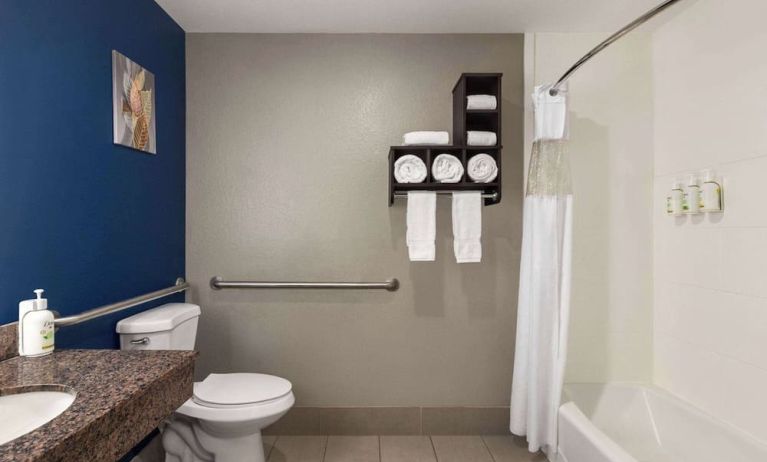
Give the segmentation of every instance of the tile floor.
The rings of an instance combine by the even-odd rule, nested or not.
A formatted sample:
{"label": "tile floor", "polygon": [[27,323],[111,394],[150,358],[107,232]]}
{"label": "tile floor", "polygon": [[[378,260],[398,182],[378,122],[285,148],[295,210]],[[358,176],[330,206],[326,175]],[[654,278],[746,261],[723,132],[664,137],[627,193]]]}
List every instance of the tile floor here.
{"label": "tile floor", "polygon": [[528,453],[523,439],[502,435],[480,436],[392,436],[263,436],[267,462],[545,462],[544,455]]}

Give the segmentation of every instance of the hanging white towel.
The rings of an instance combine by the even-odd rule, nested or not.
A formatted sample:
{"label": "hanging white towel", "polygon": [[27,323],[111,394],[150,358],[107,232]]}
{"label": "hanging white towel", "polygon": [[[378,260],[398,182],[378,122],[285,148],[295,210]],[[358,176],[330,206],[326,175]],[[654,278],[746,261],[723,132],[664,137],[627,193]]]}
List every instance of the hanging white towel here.
{"label": "hanging white towel", "polygon": [[496,162],[491,156],[485,153],[480,153],[470,158],[467,167],[468,176],[473,181],[479,183],[487,183],[491,182],[497,178],[498,170]]}
{"label": "hanging white towel", "polygon": [[428,172],[425,164],[422,159],[414,155],[408,154],[397,159],[394,164],[394,174],[395,180],[399,183],[420,183],[425,180]]}
{"label": "hanging white towel", "polygon": [[479,94],[481,95],[467,95],[467,110],[495,110],[497,107],[497,98],[493,95]]}
{"label": "hanging white towel", "polygon": [[481,216],[482,202],[481,191],[467,191],[465,192],[454,192],[452,199],[452,221],[454,240],[454,251],[457,263],[476,263],[481,261],[482,252],[481,239],[482,220]]}
{"label": "hanging white towel", "polygon": [[495,132],[487,131],[467,131],[467,144],[471,146],[495,146],[497,142],[497,136]]}
{"label": "hanging white towel", "polygon": [[446,153],[444,153],[437,156],[434,160],[432,166],[432,176],[434,180],[443,183],[459,183],[463,177],[464,172],[464,168],[460,160],[456,157]]}
{"label": "hanging white towel", "polygon": [[446,131],[415,131],[407,133],[403,136],[403,145],[449,145],[449,133]]}
{"label": "hanging white towel", "polygon": [[408,191],[407,213],[406,217],[407,227],[406,241],[409,253],[409,257],[411,261],[435,261],[435,255],[436,223],[436,192],[432,191]]}

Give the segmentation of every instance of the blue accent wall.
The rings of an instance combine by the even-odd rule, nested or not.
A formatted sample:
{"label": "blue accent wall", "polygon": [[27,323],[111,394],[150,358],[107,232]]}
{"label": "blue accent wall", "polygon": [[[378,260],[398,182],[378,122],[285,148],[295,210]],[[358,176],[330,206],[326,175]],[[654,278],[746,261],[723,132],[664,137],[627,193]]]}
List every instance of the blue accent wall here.
{"label": "blue accent wall", "polygon": [[[51,308],[68,315],[172,285],[176,277],[184,275],[185,213],[185,33],[153,0],[0,0],[0,324],[17,321],[19,300],[33,297],[33,289],[44,288]],[[155,74],[157,156],[112,144],[111,52],[114,48]],[[107,317],[58,330],[56,347],[112,348],[118,345],[114,327],[117,319],[174,299],[170,298]]]}

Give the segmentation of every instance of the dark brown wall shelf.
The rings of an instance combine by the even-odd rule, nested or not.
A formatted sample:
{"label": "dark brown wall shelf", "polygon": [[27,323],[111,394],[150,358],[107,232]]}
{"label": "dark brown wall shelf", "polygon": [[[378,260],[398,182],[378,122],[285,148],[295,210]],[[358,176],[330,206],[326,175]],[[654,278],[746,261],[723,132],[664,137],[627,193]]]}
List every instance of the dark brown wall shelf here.
{"label": "dark brown wall shelf", "polygon": [[[501,133],[502,129],[501,118],[501,73],[463,73],[453,89],[453,145],[391,146],[389,154],[389,206],[393,204],[396,193],[427,190],[440,191],[478,191],[489,194],[496,194],[493,198],[484,199],[486,205],[498,204],[501,200],[502,169],[501,162],[502,144]],[[441,183],[433,180],[431,170],[433,159],[441,153],[448,153],[458,157],[466,170],[469,159],[478,153],[486,153],[495,159],[498,169],[498,177],[492,183],[476,183],[471,181],[465,172],[461,182],[455,183]],[[394,163],[400,157],[409,154],[415,155],[421,158],[427,166],[428,173],[425,181],[421,183],[397,183],[394,177]],[[466,130],[494,131],[497,136],[498,146],[465,146]],[[490,94],[496,96],[498,105],[496,110],[466,110],[466,97],[473,94]]]}

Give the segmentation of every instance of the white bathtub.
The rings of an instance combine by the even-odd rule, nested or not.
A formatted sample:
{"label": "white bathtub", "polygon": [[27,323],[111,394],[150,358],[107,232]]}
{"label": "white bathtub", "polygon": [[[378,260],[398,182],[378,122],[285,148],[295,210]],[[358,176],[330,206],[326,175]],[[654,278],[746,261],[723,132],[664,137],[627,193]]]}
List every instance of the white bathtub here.
{"label": "white bathtub", "polygon": [[738,430],[707,415],[669,393],[656,387],[632,384],[567,384],[565,388],[564,401],[559,414],[559,449],[558,462],[767,462],[767,446]]}

